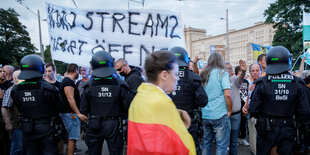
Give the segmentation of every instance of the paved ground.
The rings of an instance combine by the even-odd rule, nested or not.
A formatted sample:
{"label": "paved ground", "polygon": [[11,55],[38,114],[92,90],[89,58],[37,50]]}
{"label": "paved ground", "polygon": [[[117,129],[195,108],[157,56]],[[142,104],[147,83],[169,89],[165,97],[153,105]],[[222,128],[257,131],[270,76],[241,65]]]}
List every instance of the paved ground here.
{"label": "paved ground", "polygon": [[[249,148],[246,146],[239,144],[238,149],[238,155],[249,155],[251,154]],[[77,155],[85,155],[85,151],[87,150],[87,147],[85,143],[84,142],[84,141],[79,140],[77,143],[78,148],[81,148],[82,151],[81,152],[77,152]],[[102,155],[109,155],[108,150],[106,143],[104,143],[103,148]],[[214,153],[215,151],[215,147],[213,147],[214,152],[213,150]]]}

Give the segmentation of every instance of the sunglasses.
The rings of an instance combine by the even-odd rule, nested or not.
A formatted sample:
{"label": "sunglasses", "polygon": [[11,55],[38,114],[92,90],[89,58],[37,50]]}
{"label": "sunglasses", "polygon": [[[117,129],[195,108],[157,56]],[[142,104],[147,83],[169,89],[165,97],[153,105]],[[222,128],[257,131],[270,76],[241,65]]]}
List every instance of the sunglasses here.
{"label": "sunglasses", "polygon": [[115,70],[120,71],[121,71],[121,70],[123,66],[123,65],[119,68]]}

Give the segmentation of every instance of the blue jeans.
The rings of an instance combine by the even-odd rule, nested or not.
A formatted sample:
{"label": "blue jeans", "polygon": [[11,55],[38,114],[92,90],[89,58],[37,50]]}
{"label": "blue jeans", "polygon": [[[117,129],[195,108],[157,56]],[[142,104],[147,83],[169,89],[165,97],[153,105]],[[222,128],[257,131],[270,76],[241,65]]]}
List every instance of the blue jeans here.
{"label": "blue jeans", "polygon": [[237,155],[238,153],[238,138],[240,126],[241,120],[241,114],[239,113],[234,115],[231,115],[230,119],[231,125],[231,127],[230,142],[230,146],[229,155]]}
{"label": "blue jeans", "polygon": [[226,155],[228,145],[230,134],[231,126],[230,121],[227,116],[228,115],[225,115],[218,119],[203,119],[203,128],[204,132],[202,145],[203,151],[202,155],[212,155],[212,146],[213,138],[215,138],[216,144],[216,155]]}
{"label": "blue jeans", "polygon": [[62,120],[68,135],[68,139],[71,140],[79,140],[80,138],[80,121],[78,117],[75,113],[71,114],[72,113],[61,113],[59,114]]}
{"label": "blue jeans", "polygon": [[23,132],[21,128],[17,128],[13,129],[11,136],[12,140],[11,145],[10,155],[21,155],[23,151]]}

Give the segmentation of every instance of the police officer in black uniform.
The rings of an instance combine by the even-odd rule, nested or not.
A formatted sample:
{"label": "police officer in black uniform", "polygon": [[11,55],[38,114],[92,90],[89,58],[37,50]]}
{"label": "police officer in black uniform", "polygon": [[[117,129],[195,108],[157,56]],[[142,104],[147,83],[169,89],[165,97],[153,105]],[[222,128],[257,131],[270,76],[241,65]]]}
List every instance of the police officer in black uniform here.
{"label": "police officer in black uniform", "polygon": [[88,126],[85,137],[85,141],[88,147],[89,155],[99,155],[102,151],[102,146],[105,139],[108,145],[110,155],[121,155],[123,151],[123,143],[121,135],[119,131],[120,123],[120,116],[126,111],[128,111],[130,100],[129,88],[127,84],[123,81],[117,78],[116,77],[116,71],[114,68],[114,60],[107,51],[99,51],[94,54],[91,60],[92,73],[93,77],[84,87],[84,91],[82,95],[81,106],[81,113],[85,115],[89,115],[89,119]]}
{"label": "police officer in black uniform", "polygon": [[61,108],[60,96],[58,91],[56,87],[49,83],[43,80],[43,76],[45,68],[43,60],[37,55],[28,55],[23,57],[20,63],[21,72],[18,79],[24,79],[25,81],[13,87],[11,92],[11,96],[13,100],[13,104],[15,104],[22,115],[22,127],[24,139],[24,144],[27,154],[32,155],[36,154],[51,155],[57,155],[57,140],[55,136],[55,132],[54,127],[56,117],[59,117],[59,111]]}
{"label": "police officer in black uniform", "polygon": [[249,107],[249,111],[252,117],[258,118],[255,126],[257,130],[257,155],[264,155],[269,154],[273,146],[277,146],[277,152],[282,155],[287,154],[292,154],[295,137],[294,122],[294,117],[301,122],[309,121],[309,116],[310,110],[307,91],[306,90],[305,83],[297,77],[292,75],[288,72],[291,68],[292,56],[286,48],[281,46],[277,46],[269,50],[266,58],[267,66],[265,71],[267,75],[258,79],[254,82],[256,85],[251,97],[251,101]]}
{"label": "police officer in black uniform", "polygon": [[[202,130],[200,130],[202,117],[200,107],[206,106],[208,102],[208,98],[206,93],[201,83],[202,80],[199,75],[196,74],[191,71],[188,66],[190,61],[187,52],[184,48],[180,47],[174,47],[168,50],[172,52],[178,57],[177,62],[179,66],[179,79],[176,91],[175,91],[168,95],[171,97],[177,108],[187,111],[191,118],[191,125],[189,129],[188,129],[194,140],[196,147],[197,154],[201,154],[201,149],[199,139],[202,134]],[[200,122],[200,127],[198,126]]]}

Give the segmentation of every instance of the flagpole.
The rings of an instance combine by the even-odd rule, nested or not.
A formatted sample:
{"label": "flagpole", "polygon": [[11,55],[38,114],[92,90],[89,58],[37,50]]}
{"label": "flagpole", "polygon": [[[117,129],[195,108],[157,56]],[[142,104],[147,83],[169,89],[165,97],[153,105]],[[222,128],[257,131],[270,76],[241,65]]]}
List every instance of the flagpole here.
{"label": "flagpole", "polygon": [[300,57],[303,53],[301,53],[298,57],[296,61],[295,59],[294,65],[292,66],[292,70],[293,69]]}

